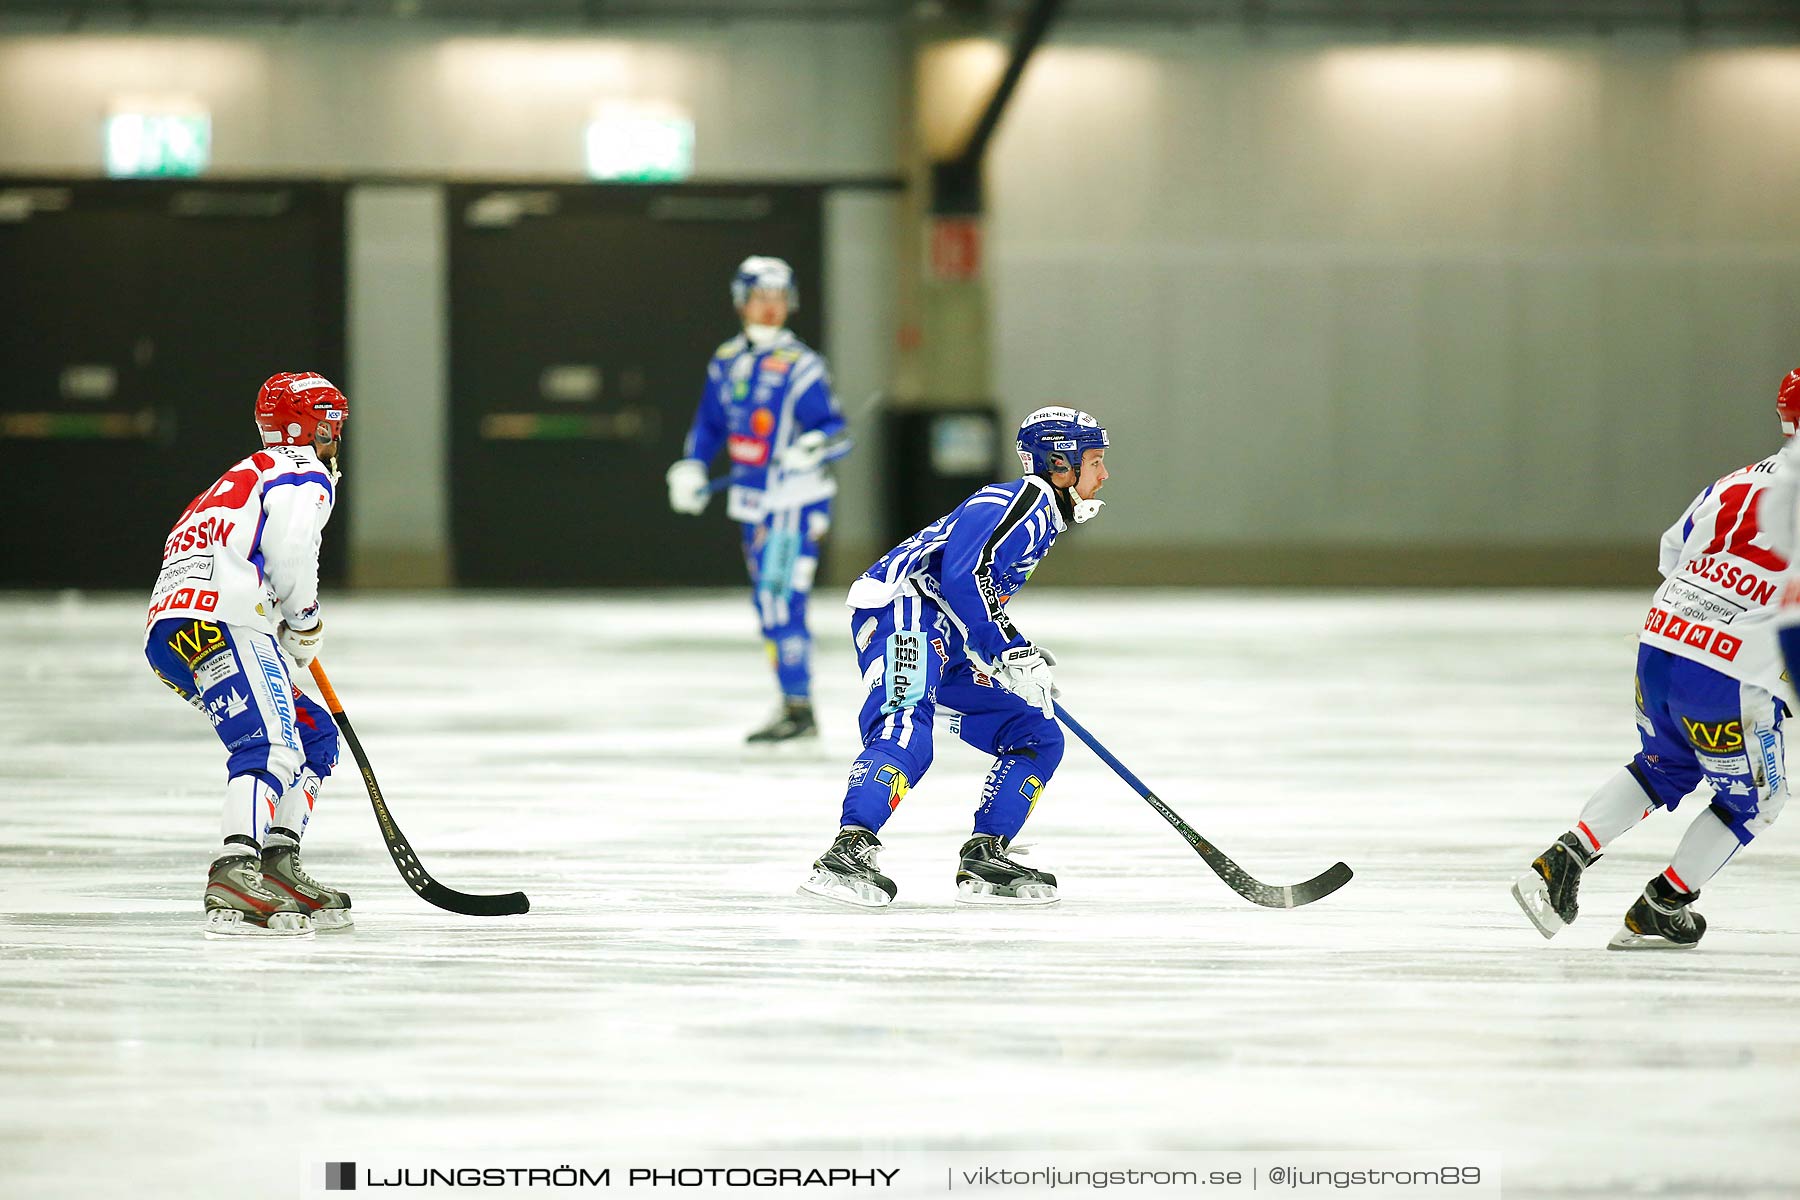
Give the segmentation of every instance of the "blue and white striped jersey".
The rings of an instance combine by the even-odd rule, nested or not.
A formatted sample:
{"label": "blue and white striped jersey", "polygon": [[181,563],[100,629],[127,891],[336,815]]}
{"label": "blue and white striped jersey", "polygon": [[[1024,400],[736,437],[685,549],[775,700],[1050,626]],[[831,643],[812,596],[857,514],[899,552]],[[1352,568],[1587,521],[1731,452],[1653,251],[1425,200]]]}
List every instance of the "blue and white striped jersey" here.
{"label": "blue and white striped jersey", "polygon": [[739,521],[758,521],[767,512],[795,509],[835,495],[837,483],[823,465],[806,471],[785,470],[778,461],[782,453],[802,433],[818,430],[833,438],[847,425],[834,399],[824,359],[790,331],[783,330],[771,343],[756,347],[742,334],[719,346],[708,366],[706,384],[685,444],[685,456],[709,463],[723,448],[731,459],[728,516]]}
{"label": "blue and white striped jersey", "polygon": [[957,625],[972,658],[989,669],[1003,651],[1026,643],[1005,613],[1006,602],[1023,586],[1066,525],[1048,481],[1034,475],[1010,481],[982,487],[950,513],[908,538],[877,561],[851,588],[846,603],[854,609],[880,608],[914,588],[935,601]]}

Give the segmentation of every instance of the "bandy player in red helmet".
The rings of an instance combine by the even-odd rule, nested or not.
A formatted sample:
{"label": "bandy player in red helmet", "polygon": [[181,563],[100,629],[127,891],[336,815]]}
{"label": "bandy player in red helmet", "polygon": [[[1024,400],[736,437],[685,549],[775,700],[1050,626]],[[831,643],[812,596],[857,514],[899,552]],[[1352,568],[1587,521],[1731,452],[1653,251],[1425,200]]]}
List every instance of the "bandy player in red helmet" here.
{"label": "bandy player in red helmet", "polygon": [[290,662],[305,668],[319,652],[324,630],[318,603],[319,547],[334,504],[338,451],[349,404],[339,389],[319,374],[302,372],[275,374],[261,386],[254,411],[264,448],[238,462],[191,502],[172,528],[148,613],[145,655],[160,680],[209,718],[227,753],[227,777],[221,822],[222,843],[214,854],[204,895],[206,935],[299,936],[351,925],[350,897],[310,879],[302,868],[298,849],[320,786],[337,761],[338,733],[327,710],[303,696],[293,683]]}
{"label": "bandy player in red helmet", "polygon": [[1739,850],[1775,822],[1788,796],[1782,724],[1797,702],[1776,635],[1779,597],[1791,550],[1796,469],[1793,435],[1800,418],[1800,370],[1779,387],[1777,406],[1788,448],[1709,484],[1662,536],[1659,569],[1666,580],[1656,593],[1640,634],[1636,676],[1636,718],[1642,750],[1587,801],[1573,828],[1562,834],[1513,885],[1514,898],[1546,938],[1577,916],[1577,890],[1583,873],[1612,842],[1658,809],[1697,809],[1667,868],[1652,878],[1627,910],[1622,927],[1609,942],[1610,949],[1693,948],[1706,932],[1706,921],[1691,907],[1701,889]]}

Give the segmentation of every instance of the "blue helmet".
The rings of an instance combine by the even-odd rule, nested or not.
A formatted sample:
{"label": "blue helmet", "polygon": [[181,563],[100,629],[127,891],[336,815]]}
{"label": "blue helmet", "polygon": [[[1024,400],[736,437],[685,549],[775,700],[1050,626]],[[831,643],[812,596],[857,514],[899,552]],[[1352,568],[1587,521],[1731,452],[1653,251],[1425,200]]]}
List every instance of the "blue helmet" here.
{"label": "blue helmet", "polygon": [[1033,412],[1021,425],[1018,433],[1017,448],[1024,474],[1049,476],[1059,469],[1079,469],[1086,450],[1093,448],[1106,448],[1109,443],[1106,430],[1088,413],[1065,407],[1048,407]]}
{"label": "blue helmet", "polygon": [[767,256],[752,256],[740,262],[731,284],[731,295],[735,307],[743,309],[753,290],[771,290],[785,292],[789,308],[797,311],[800,301],[791,266],[783,259]]}

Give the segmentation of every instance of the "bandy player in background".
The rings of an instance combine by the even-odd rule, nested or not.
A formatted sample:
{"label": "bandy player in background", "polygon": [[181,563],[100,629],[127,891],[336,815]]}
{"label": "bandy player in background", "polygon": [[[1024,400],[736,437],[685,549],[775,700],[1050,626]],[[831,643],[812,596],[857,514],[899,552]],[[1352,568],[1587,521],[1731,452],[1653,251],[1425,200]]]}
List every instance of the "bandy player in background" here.
{"label": "bandy player in background", "polygon": [[848,596],[852,632],[866,693],[860,717],[864,748],[850,770],[838,834],[800,890],[842,903],[875,908],[890,904],[897,886],[876,868],[879,829],[932,763],[935,717],[943,708],[951,733],[996,758],[982,789],[971,836],[960,849],[955,898],[965,903],[1048,904],[1058,900],[1055,876],[1018,863],[1006,853],[1060,764],[1065,740],[1053,715],[1052,659],[1018,632],[1004,609],[1064,530],[1095,517],[1103,503],[1095,496],[1110,475],[1103,461],[1108,435],[1091,415],[1068,408],[1044,408],[1025,418],[1016,443],[1025,473],[1021,479],[982,487],[953,511],[896,546],[853,584]]}
{"label": "bandy player in background", "polygon": [[742,525],[742,544],[762,634],[774,666],[782,702],[770,724],[748,735],[749,743],[779,743],[817,735],[811,699],[811,641],[805,613],[837,483],[824,468],[850,450],[845,420],[834,400],[824,359],[784,327],[799,298],[790,266],[779,258],[754,256],[740,263],[730,291],[744,331],[716,349],[682,457],[667,472],[670,505],[678,514],[699,515],[709,499],[708,465],[721,449],[728,450],[730,469],[727,514]]}
{"label": "bandy player in background", "polygon": [[[1580,877],[1608,845],[1656,809],[1698,808],[1667,869],[1651,879],[1608,945],[1610,949],[1692,948],[1706,932],[1706,920],[1691,908],[1700,890],[1739,850],[1775,822],[1788,796],[1782,724],[1796,700],[1774,632],[1778,600],[1791,549],[1796,466],[1791,441],[1782,452],[1734,472],[1709,485],[1662,536],[1659,569],[1665,578],[1641,630],[1637,664],[1637,722],[1642,748],[1629,764],[1605,783],[1582,808],[1574,828],[1562,834],[1515,884],[1512,894],[1547,939],[1576,918]],[[1783,381],[1777,403],[1784,435],[1791,440],[1800,414],[1800,371]]]}
{"label": "bandy player in background", "polygon": [[294,687],[286,657],[305,667],[320,650],[324,629],[318,606],[318,557],[322,531],[333,510],[339,444],[349,404],[339,390],[323,377],[309,372],[276,374],[261,386],[254,410],[265,448],[237,463],[189,505],[169,536],[147,619],[146,657],[161,681],[209,718],[227,753],[227,782],[221,820],[222,844],[214,856],[203,898],[207,935],[298,935],[351,925],[350,897],[312,881],[301,866],[299,848],[319,787],[337,761],[338,734],[329,714]]}

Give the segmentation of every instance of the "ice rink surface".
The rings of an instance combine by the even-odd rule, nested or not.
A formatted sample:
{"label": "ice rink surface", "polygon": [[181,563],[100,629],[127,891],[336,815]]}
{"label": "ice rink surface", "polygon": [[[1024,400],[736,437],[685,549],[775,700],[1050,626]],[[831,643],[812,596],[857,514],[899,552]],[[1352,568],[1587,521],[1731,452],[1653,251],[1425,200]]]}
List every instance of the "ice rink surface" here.
{"label": "ice rink surface", "polygon": [[823,744],[815,753],[751,756],[739,744],[774,698],[742,596],[330,598],[326,662],[398,819],[431,871],[455,888],[530,892],[530,915],[482,921],[429,909],[395,875],[347,752],[305,841],[313,874],[355,894],[356,930],[287,943],[202,938],[198,899],[217,834],[223,755],[204,720],[164,691],[140,657],[142,598],[0,597],[0,1192],[7,1196],[297,1196],[301,1164],[442,1151],[509,1160],[630,1148],[1274,1150],[1467,1148],[1503,1156],[1506,1196],[1795,1197],[1800,1178],[1800,816],[1739,856],[1700,901],[1712,929],[1693,953],[1605,953],[1625,906],[1671,852],[1688,817],[1658,814],[1588,874],[1580,922],[1546,943],[1512,905],[1507,886],[1634,748],[1631,671],[1643,594],[1290,595],[1063,592],[1020,597],[1018,624],[1057,652],[1065,705],[1197,828],[1264,880],[1293,883],[1343,857],[1358,871],[1349,887],[1306,910],[1261,911],[1229,892],[1161,819],[1075,741],[1022,839],[1063,881],[1060,906],[1007,912],[954,905],[951,877],[986,761],[950,739],[882,835],[900,899],[885,913],[833,908],[793,890],[834,830],[859,696],[843,613],[824,596],[814,611]]}

